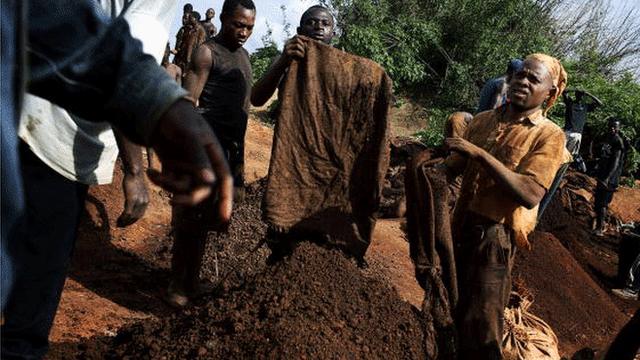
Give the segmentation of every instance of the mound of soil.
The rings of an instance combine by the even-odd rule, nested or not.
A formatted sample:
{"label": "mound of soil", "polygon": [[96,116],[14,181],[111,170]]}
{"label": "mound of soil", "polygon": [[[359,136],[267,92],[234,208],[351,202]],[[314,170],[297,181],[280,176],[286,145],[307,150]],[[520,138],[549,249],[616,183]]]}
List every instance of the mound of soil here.
{"label": "mound of soil", "polygon": [[416,309],[401,300],[391,287],[374,278],[366,277],[353,262],[336,250],[325,249],[309,243],[302,243],[290,257],[266,269],[239,289],[216,299],[208,299],[181,314],[175,314],[157,322],[138,325],[117,335],[110,355],[116,358],[193,358],[197,357],[216,358],[364,358],[374,356],[382,358],[424,358],[423,327]]}
{"label": "mound of soil", "polygon": [[560,340],[560,349],[562,353],[571,354],[585,347],[601,349],[607,345],[625,323],[627,319],[610,298],[580,265],[553,234],[535,231],[530,237],[532,251],[522,250],[518,252],[514,270],[514,283],[525,287],[534,297],[532,312],[548,322]]}
{"label": "mound of soil", "polygon": [[[615,214],[610,215],[606,237],[597,237],[591,231],[591,225],[595,214],[593,208],[593,194],[595,190],[595,180],[583,174],[575,172],[568,172],[563,187],[557,192],[543,216],[536,230],[551,233],[558,239],[592,279],[603,289],[618,288],[624,286],[624,280],[618,277],[618,260],[621,237],[615,226],[619,221]],[[619,299],[612,295],[605,293],[625,314],[630,315],[634,313],[638,306],[638,302]]]}
{"label": "mound of soil", "polygon": [[262,220],[261,204],[266,182],[264,179],[258,182],[248,185],[245,189],[245,197],[243,202],[234,204],[234,210],[229,228],[226,233],[210,233],[205,252],[201,272],[201,278],[212,283],[218,283],[224,280],[223,289],[235,288],[241,286],[248,278],[264,269],[266,259],[270,252],[266,246],[260,246],[261,240],[265,237],[267,226]]}

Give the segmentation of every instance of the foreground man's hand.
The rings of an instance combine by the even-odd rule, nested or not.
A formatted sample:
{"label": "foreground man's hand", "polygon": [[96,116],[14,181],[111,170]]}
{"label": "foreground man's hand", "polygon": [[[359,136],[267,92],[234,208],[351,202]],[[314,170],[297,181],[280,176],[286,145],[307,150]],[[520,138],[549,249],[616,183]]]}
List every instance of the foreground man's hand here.
{"label": "foreground man's hand", "polygon": [[212,130],[200,115],[196,113],[192,103],[185,100],[180,100],[171,106],[159,120],[151,141],[151,145],[156,152],[162,163],[162,172],[152,169],[148,171],[150,179],[156,184],[169,191],[174,193],[173,202],[177,204],[194,206],[210,196],[218,196],[218,213],[222,224],[227,223],[231,217],[233,193],[233,180],[222,149]]}
{"label": "foreground man's hand", "polygon": [[149,201],[149,197],[147,187],[142,173],[138,174],[125,173],[123,180],[123,188],[125,200],[124,210],[117,220],[117,227],[126,227],[138,221],[144,214],[147,208]]}

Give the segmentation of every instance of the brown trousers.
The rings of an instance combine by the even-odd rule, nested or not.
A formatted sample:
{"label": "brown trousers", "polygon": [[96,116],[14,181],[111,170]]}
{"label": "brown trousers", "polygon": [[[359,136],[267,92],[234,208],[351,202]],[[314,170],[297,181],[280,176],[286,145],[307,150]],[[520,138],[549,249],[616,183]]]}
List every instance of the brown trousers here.
{"label": "brown trousers", "polygon": [[502,359],[501,343],[503,335],[504,309],[507,304],[511,288],[511,273],[516,249],[512,230],[504,225],[499,224],[475,214],[470,213],[464,223],[463,228],[458,239],[454,239],[459,291],[459,300],[456,310],[456,324],[459,336],[459,359]]}

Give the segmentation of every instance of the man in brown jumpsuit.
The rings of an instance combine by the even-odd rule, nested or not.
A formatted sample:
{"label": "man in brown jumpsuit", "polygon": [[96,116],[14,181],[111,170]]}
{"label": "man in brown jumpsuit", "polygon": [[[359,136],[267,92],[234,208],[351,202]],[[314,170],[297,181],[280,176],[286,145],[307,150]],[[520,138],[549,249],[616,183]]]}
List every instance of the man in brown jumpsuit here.
{"label": "man in brown jumpsuit", "polygon": [[[218,136],[232,171],[235,198],[241,200],[244,183],[244,138],[248,121],[249,99],[252,82],[252,73],[248,52],[242,47],[252,33],[255,22],[256,9],[252,0],[225,0],[220,18],[222,24],[220,33],[214,38],[207,41],[196,50],[193,63],[186,75],[184,86],[193,99],[198,99],[200,111],[202,115]],[[214,205],[217,199],[211,198],[196,207],[173,206],[172,219],[175,237],[173,249],[172,276],[167,293],[167,301],[177,307],[183,307],[202,290],[198,279],[208,231],[216,230],[214,221],[216,213]]]}
{"label": "man in brown jumpsuit", "polygon": [[461,190],[452,221],[459,286],[459,300],[456,310],[456,325],[460,336],[459,359],[502,359],[503,312],[511,289],[511,273],[516,247],[529,247],[527,236],[535,228],[538,205],[551,183],[565,156],[565,138],[562,130],[544,116],[566,86],[566,73],[558,60],[543,54],[535,54],[527,57],[522,68],[511,78],[508,95],[510,102],[496,109],[478,114],[471,122],[463,138],[449,138],[444,142],[453,153],[445,162],[450,175],[463,174]]}

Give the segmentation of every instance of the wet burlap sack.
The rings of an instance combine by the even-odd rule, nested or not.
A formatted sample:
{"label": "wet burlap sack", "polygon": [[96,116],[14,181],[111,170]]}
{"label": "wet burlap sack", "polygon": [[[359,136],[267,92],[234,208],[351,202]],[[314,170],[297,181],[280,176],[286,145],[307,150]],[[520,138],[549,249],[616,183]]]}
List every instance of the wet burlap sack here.
{"label": "wet burlap sack", "polygon": [[538,317],[529,312],[532,301],[526,298],[522,297],[516,293],[511,293],[510,305],[505,309],[504,316],[504,332],[502,345],[503,349],[503,359],[508,360],[557,360],[561,359],[558,351],[558,340],[555,334],[549,325]]}
{"label": "wet burlap sack", "polygon": [[363,256],[370,242],[375,221],[374,215],[378,208],[383,180],[388,164],[388,110],[392,100],[392,83],[382,67],[370,60],[349,54],[316,41],[307,41],[305,58],[292,62],[279,95],[280,107],[274,132],[274,138],[263,209],[264,219],[273,230],[282,233],[289,232],[319,234],[326,241],[347,249],[355,256]]}
{"label": "wet burlap sack", "polygon": [[415,267],[416,278],[425,292],[422,310],[426,325],[426,337],[427,359],[456,359],[455,328],[452,313],[458,298],[457,280],[448,204],[449,190],[445,172],[439,166],[444,160],[432,151],[425,151],[413,157],[408,163],[405,178],[407,209],[407,226],[411,257]]}

